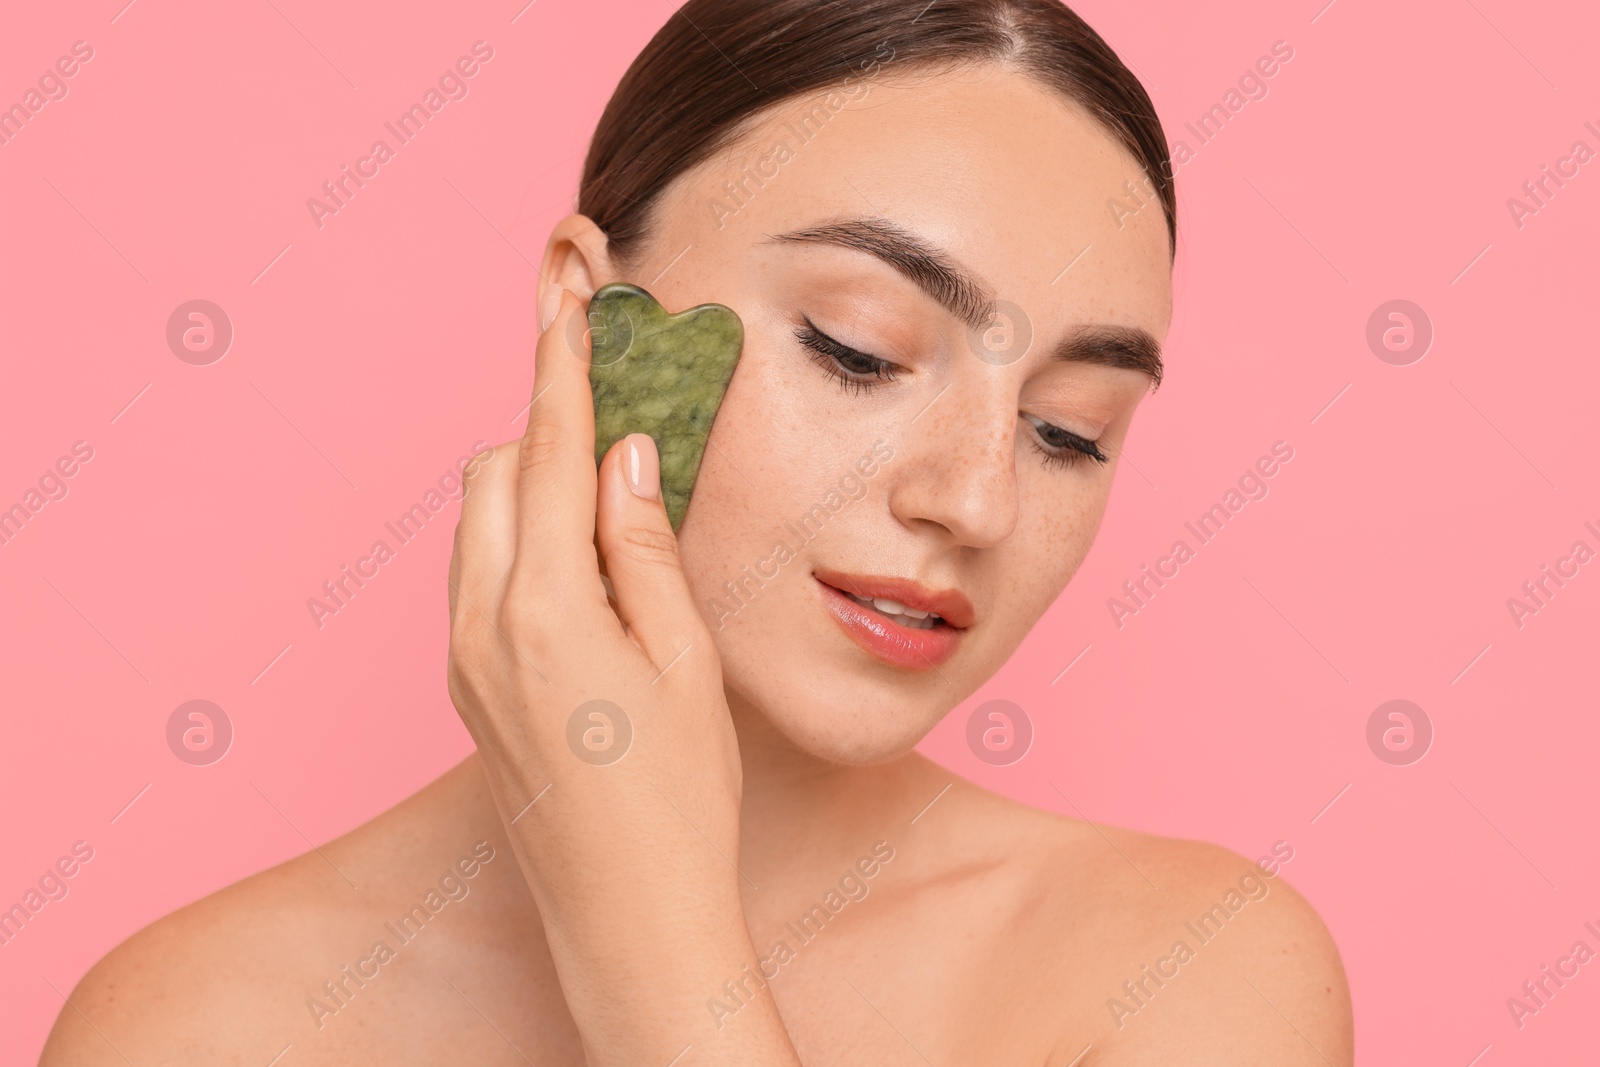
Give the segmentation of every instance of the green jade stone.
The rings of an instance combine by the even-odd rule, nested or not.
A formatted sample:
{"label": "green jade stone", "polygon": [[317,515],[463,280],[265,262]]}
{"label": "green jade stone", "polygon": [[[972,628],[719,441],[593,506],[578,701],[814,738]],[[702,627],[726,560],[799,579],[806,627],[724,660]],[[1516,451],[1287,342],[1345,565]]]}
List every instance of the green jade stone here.
{"label": "green jade stone", "polygon": [[623,282],[602,287],[593,297],[587,311],[592,341],[591,381],[596,427],[595,453],[597,465],[611,446],[631,432],[645,432],[655,440],[660,456],[662,495],[673,531],[682,524],[717,410],[727,389],[743,346],[743,325],[736,313],[726,306],[707,302],[672,316],[644,289]]}

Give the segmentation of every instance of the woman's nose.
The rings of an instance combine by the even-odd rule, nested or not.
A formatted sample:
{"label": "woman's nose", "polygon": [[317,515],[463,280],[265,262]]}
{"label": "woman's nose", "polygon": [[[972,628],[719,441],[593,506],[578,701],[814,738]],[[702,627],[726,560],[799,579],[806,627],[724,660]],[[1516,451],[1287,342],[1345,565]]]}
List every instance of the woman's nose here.
{"label": "woman's nose", "polygon": [[891,512],[909,529],[930,522],[946,529],[956,543],[971,547],[991,547],[1004,541],[1015,530],[1018,514],[1016,453],[1019,418],[1012,398],[963,397],[953,388],[915,419],[902,438],[902,460],[888,496]]}

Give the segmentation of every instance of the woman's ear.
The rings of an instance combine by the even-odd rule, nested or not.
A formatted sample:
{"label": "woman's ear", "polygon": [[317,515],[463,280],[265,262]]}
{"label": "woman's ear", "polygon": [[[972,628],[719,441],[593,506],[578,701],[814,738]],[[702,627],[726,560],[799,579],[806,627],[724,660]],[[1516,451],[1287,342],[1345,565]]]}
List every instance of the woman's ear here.
{"label": "woman's ear", "polygon": [[587,302],[597,289],[615,277],[607,236],[594,222],[585,215],[573,213],[560,220],[552,230],[545,250],[535,307],[540,306],[549,285],[554,284],[574,293],[581,301]]}

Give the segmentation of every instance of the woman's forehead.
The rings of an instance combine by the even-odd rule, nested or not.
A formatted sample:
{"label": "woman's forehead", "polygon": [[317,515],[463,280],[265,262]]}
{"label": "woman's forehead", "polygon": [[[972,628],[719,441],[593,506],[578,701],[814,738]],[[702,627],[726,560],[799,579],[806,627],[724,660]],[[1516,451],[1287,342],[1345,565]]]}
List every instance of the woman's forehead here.
{"label": "woman's forehead", "polygon": [[760,253],[773,237],[829,225],[842,218],[880,219],[917,236],[966,265],[1002,297],[1026,308],[1066,303],[1164,335],[1170,316],[1171,261],[1165,215],[1139,164],[1112,134],[1080,106],[1022,73],[991,67],[857,83],[854,97],[837,88],[787,101],[747,124],[735,141],[680,177],[664,197],[658,241],[668,257],[696,246],[730,256]]}

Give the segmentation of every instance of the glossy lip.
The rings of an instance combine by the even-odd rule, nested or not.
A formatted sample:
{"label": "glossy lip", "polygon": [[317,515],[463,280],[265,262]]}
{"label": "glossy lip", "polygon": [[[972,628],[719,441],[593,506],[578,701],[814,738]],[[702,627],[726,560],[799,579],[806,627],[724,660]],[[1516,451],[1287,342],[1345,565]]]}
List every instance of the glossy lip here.
{"label": "glossy lip", "polygon": [[[911,670],[930,670],[954,655],[964,630],[975,618],[970,601],[957,590],[932,591],[904,578],[849,575],[839,572],[820,570],[814,572],[823,602],[845,633],[861,648],[888,665]],[[916,629],[899,624],[877,610],[857,603],[844,590],[868,598],[893,599],[912,608],[939,614],[947,624],[928,629]]]}

